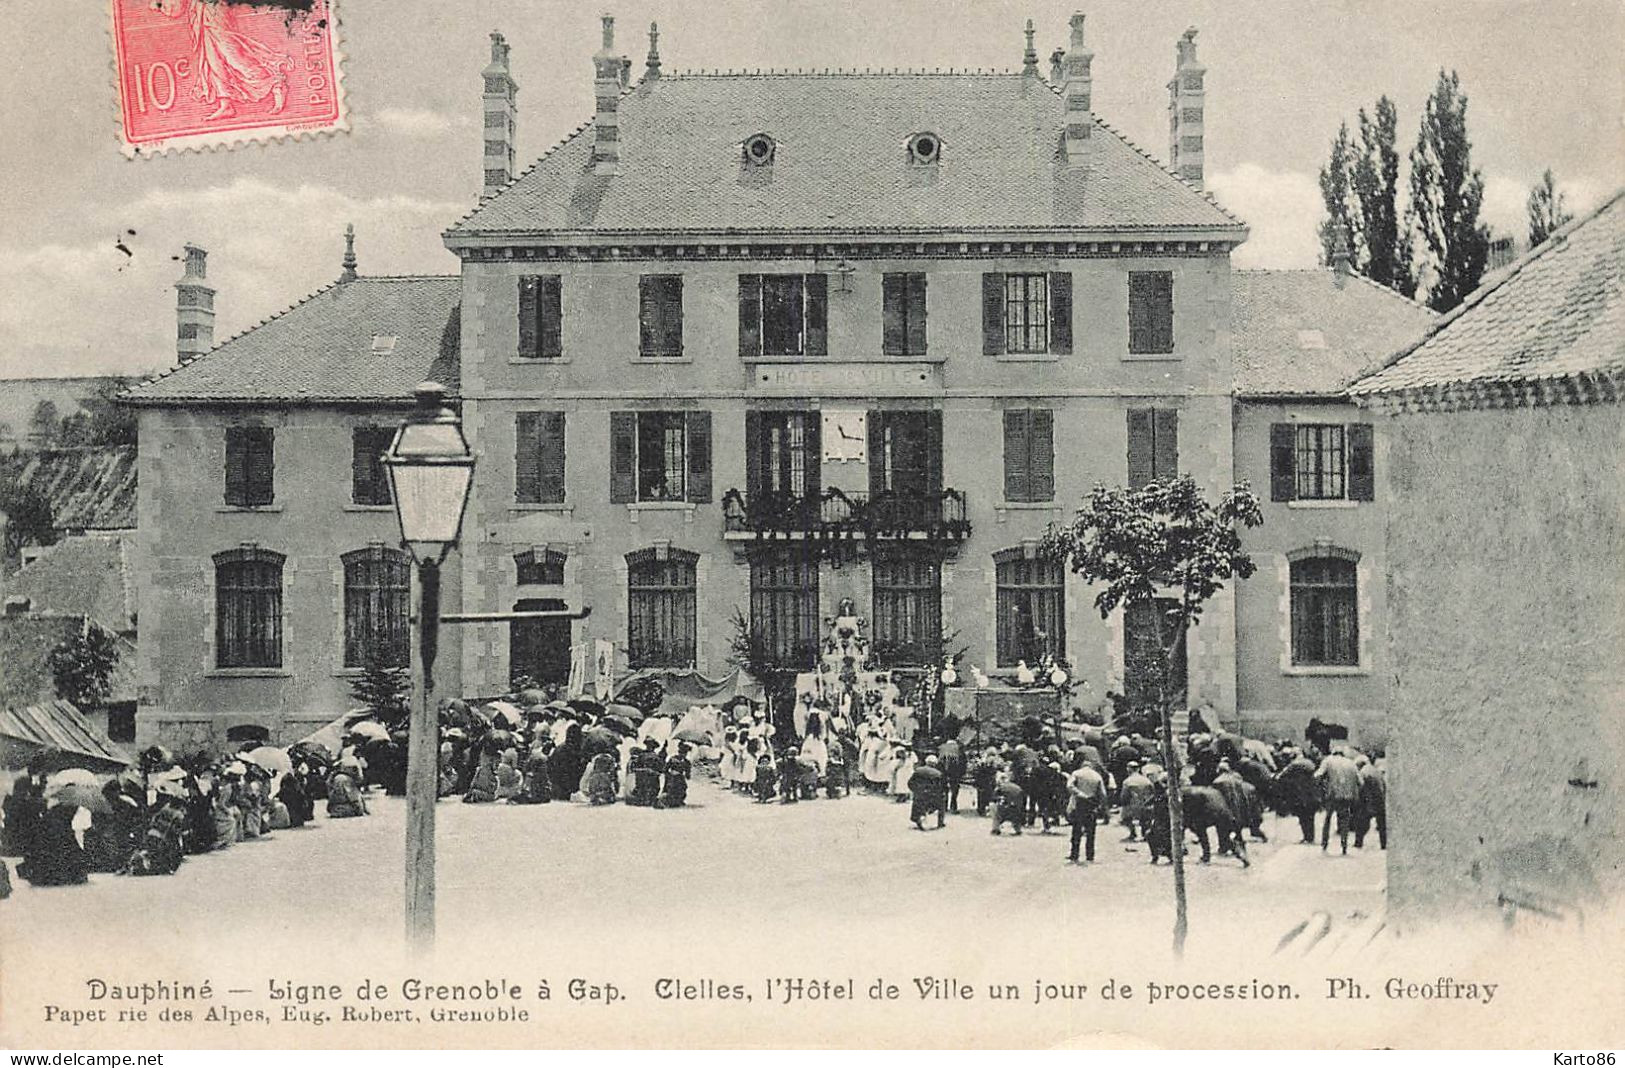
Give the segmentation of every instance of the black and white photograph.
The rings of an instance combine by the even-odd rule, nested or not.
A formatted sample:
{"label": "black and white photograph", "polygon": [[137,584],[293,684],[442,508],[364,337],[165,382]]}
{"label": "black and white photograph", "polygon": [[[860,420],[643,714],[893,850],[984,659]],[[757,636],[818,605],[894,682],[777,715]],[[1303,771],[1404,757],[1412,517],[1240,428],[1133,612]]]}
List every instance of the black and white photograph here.
{"label": "black and white photograph", "polygon": [[1616,0],[1087,0],[603,0],[83,0],[63,9],[11,5],[0,47],[0,797],[0,1047],[16,1050],[739,1048],[1513,1049],[1580,1058],[1625,1045],[1625,269],[1625,8]]}

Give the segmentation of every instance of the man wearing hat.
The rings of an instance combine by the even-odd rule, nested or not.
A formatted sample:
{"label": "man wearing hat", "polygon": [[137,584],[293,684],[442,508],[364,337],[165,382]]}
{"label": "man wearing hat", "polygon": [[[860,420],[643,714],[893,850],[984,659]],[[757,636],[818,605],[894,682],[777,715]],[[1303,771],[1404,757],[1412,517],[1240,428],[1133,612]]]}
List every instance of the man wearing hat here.
{"label": "man wearing hat", "polygon": [[909,778],[907,784],[911,800],[911,822],[917,829],[924,830],[923,819],[929,814],[934,812],[936,816],[936,827],[940,829],[945,826],[946,804],[946,779],[939,766],[938,756],[934,754],[927,756],[923,764],[918,765]]}
{"label": "man wearing hat", "polygon": [[1087,862],[1093,863],[1095,850],[1095,835],[1100,813],[1106,807],[1107,799],[1104,779],[1093,764],[1086,762],[1076,768],[1067,779],[1068,804],[1067,814],[1071,827],[1069,862],[1078,863],[1080,843],[1084,845],[1084,855]]}
{"label": "man wearing hat", "polygon": [[1121,824],[1130,831],[1125,841],[1136,841],[1146,817],[1152,794],[1152,781],[1142,772],[1140,760],[1131,760],[1125,766],[1124,775],[1120,784]]}

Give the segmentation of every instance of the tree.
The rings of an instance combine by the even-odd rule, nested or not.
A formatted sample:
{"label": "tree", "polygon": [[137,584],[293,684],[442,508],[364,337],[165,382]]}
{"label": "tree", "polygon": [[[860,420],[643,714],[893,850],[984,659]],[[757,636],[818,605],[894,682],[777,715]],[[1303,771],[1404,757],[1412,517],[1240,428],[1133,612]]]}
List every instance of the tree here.
{"label": "tree", "polygon": [[1484,189],[1483,177],[1471,164],[1471,144],[1466,128],[1467,96],[1461,91],[1458,74],[1441,70],[1435,87],[1425,105],[1416,145],[1411,154],[1411,205],[1426,248],[1425,253],[1434,275],[1427,302],[1435,311],[1444,312],[1456,307],[1478,284],[1486,267],[1490,239],[1488,229],[1479,221]]}
{"label": "tree", "polygon": [[408,716],[411,690],[411,680],[408,668],[391,664],[376,650],[370,650],[365,660],[361,675],[352,680],[349,687],[351,696],[369,709],[378,720],[393,729],[403,725]]}
{"label": "tree", "polygon": [[1210,504],[1190,475],[1172,479],[1158,479],[1139,489],[1109,488],[1098,483],[1075,518],[1065,527],[1051,529],[1044,540],[1044,552],[1063,561],[1085,581],[1102,586],[1093,603],[1104,620],[1115,610],[1171,598],[1177,603],[1165,613],[1151,612],[1157,624],[1156,645],[1162,654],[1155,673],[1165,766],[1169,773],[1168,801],[1176,907],[1174,950],[1182,954],[1188,926],[1183,862],[1184,836],[1179,755],[1173,746],[1172,707],[1174,696],[1167,684],[1171,668],[1190,627],[1199,622],[1204,605],[1231,579],[1247,579],[1256,567],[1242,549],[1240,531],[1263,523],[1259,500],[1245,485],[1237,486]]}
{"label": "tree", "polygon": [[5,486],[0,489],[0,511],[5,517],[4,557],[8,561],[18,556],[23,548],[30,546],[50,546],[57,541],[52,504],[49,498],[33,486],[19,482],[13,472],[8,472]]}
{"label": "tree", "polygon": [[57,407],[52,401],[46,399],[38,402],[33,411],[30,422],[30,435],[39,446],[47,446],[55,442],[59,431],[60,417]]}
{"label": "tree", "polygon": [[1397,145],[1397,107],[1385,94],[1376,101],[1374,118],[1362,108],[1358,113],[1359,152],[1350,176],[1351,191],[1357,207],[1357,231],[1360,250],[1360,271],[1367,277],[1408,297],[1415,291],[1410,231],[1400,210],[1398,189],[1400,161]]}
{"label": "tree", "polygon": [[1573,215],[1566,208],[1566,196],[1556,185],[1552,170],[1548,168],[1538,183],[1531,188],[1527,201],[1530,248],[1543,243],[1554,232],[1573,220]]}
{"label": "tree", "polygon": [[[1357,233],[1355,214],[1351,207],[1351,177],[1354,161],[1347,122],[1340,124],[1338,133],[1332,144],[1327,164],[1320,169],[1319,182],[1326,215],[1319,228],[1321,247],[1321,263],[1326,266],[1334,264],[1338,251],[1338,226],[1343,226],[1351,237]],[[1358,259],[1354,264],[1358,270]]]}
{"label": "tree", "polygon": [[113,634],[88,619],[80,632],[61,641],[48,652],[47,661],[57,695],[81,708],[90,708],[100,703],[111,693],[112,677],[121,657]]}

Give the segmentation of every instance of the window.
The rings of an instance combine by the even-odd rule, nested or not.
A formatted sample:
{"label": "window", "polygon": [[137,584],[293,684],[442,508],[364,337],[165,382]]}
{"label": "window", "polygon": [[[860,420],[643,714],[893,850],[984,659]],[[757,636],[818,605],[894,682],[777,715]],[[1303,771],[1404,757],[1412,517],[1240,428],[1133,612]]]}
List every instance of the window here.
{"label": "window", "polygon": [[888,355],[925,355],[927,351],[926,318],[926,275],[922,273],[886,273],[883,277],[883,354]]}
{"label": "window", "polygon": [[1295,560],[1290,564],[1291,658],[1294,665],[1331,666],[1359,666],[1359,636],[1357,594],[1357,565],[1351,558],[1319,556]]}
{"label": "window", "polygon": [[274,429],[262,426],[227,427],[226,439],[225,504],[238,507],[254,507],[270,505],[274,499]]}
{"label": "window", "polygon": [[518,412],[515,417],[515,502],[523,504],[559,504],[565,501],[565,412]]}
{"label": "window", "polygon": [[821,482],[820,426],[818,413],[806,411],[780,411],[776,412],[746,412],[746,441],[747,495],[753,499],[769,496],[797,499],[815,498],[819,495]]}
{"label": "window", "polygon": [[1127,458],[1129,489],[1140,489],[1154,480],[1178,478],[1178,410],[1160,409],[1129,409],[1127,415],[1128,445]]}
{"label": "window", "polygon": [[214,555],[216,606],[215,635],[217,668],[279,668],[282,664],[282,595],[283,555],[247,545],[240,549]]}
{"label": "window", "polygon": [[515,554],[516,572],[516,582],[521,585],[562,585],[564,581],[564,568],[566,557],[565,553],[542,549],[532,549]]}
{"label": "window", "polygon": [[611,475],[610,500],[615,503],[680,501],[705,502],[711,501],[711,432],[709,411],[611,412]]}
{"label": "window", "polygon": [[867,415],[869,490],[872,499],[888,492],[902,497],[920,499],[938,494],[942,487],[942,412],[934,410],[874,410]]}
{"label": "window", "polygon": [[694,665],[696,656],[696,572],[697,554],[675,549],[664,551],[648,549],[628,554],[629,633],[627,646],[630,665],[634,670],[646,667],[689,667]]}
{"label": "window", "polygon": [[1173,277],[1171,272],[1130,272],[1128,277],[1129,285],[1129,353],[1134,354],[1168,354],[1174,352],[1173,321]]}
{"label": "window", "polygon": [[391,427],[354,427],[352,438],[352,502],[359,505],[388,505],[392,503],[391,483],[381,458],[392,443],[394,431]]}
{"label": "window", "polygon": [[557,275],[521,276],[518,281],[519,303],[519,357],[524,358],[555,358],[562,355],[562,293],[561,276]]}
{"label": "window", "polygon": [[940,159],[941,145],[940,138],[931,133],[919,133],[912,136],[909,141],[909,153],[910,161],[917,165],[928,165],[937,163]]}
{"label": "window", "polygon": [[983,273],[983,336],[985,354],[1064,354],[1072,352],[1072,275],[1065,270],[1045,274],[1033,273],[1011,274],[993,272]]}
{"label": "window", "polygon": [[1048,409],[1006,409],[1003,414],[1004,468],[1004,500],[1011,502],[1040,502],[1054,500],[1053,412]]}
{"label": "window", "polygon": [[873,589],[873,619],[872,638],[883,665],[935,665],[941,654],[941,566],[937,560],[917,555],[883,554],[874,558],[872,567]]}
{"label": "window", "polygon": [[1274,501],[1311,500],[1336,500],[1369,501],[1374,499],[1374,427],[1366,423],[1344,424],[1279,423],[1271,425],[1271,496]]}
{"label": "window", "polygon": [[[1187,687],[1186,644],[1175,632],[1168,614],[1178,608],[1178,602],[1170,598],[1159,598],[1128,604],[1124,610],[1124,674],[1125,696],[1134,708],[1154,707],[1163,692],[1176,708],[1185,705]],[[1157,650],[1159,631],[1164,647],[1172,652],[1166,676],[1162,657]]]}
{"label": "window", "polygon": [[763,275],[750,274],[739,276],[740,354],[746,358],[769,356],[827,356],[827,276],[823,274],[785,274]]}
{"label": "window", "polygon": [[363,667],[374,660],[390,667],[405,667],[410,664],[409,643],[410,571],[406,554],[380,545],[344,554],[342,558],[344,574],[344,667],[349,668]]}
{"label": "window", "polygon": [[1065,656],[1064,574],[1061,562],[1037,556],[1029,558],[1021,548],[995,553],[996,587],[996,654],[998,667],[1012,667],[1022,658],[1035,666],[1047,655]]}
{"label": "window", "polygon": [[819,636],[819,568],[815,557],[792,550],[756,556],[750,563],[750,625],[754,638],[762,644],[773,663],[781,667],[809,670],[818,656]]}
{"label": "window", "polygon": [[640,278],[640,354],[645,357],[677,357],[683,354],[683,277],[679,275],[645,275]]}
{"label": "window", "polygon": [[773,162],[776,150],[776,145],[772,137],[766,134],[759,133],[747,138],[743,144],[744,161],[748,164],[754,166],[764,166]]}

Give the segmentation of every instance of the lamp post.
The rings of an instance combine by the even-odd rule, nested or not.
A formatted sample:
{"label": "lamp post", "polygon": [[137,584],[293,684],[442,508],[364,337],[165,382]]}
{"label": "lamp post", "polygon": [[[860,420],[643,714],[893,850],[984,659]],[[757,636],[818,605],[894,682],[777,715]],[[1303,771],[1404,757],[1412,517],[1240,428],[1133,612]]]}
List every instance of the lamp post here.
{"label": "lamp post", "polygon": [[438,723],[433,694],[433,669],[438,643],[441,564],[458,542],[463,514],[471,485],[474,461],[457,414],[447,404],[447,391],[440,383],[424,382],[415,389],[416,408],[399,429],[382,459],[388,471],[403,544],[417,564],[415,616],[418,624],[418,650],[414,662],[415,683],[409,723],[405,865],[405,909],[407,944],[417,952],[430,949],[434,934],[435,875],[434,810],[437,793]]}

